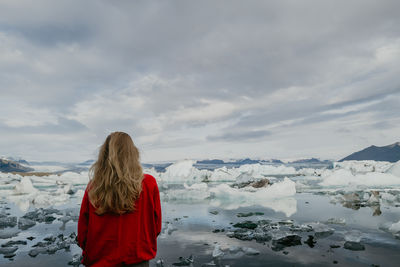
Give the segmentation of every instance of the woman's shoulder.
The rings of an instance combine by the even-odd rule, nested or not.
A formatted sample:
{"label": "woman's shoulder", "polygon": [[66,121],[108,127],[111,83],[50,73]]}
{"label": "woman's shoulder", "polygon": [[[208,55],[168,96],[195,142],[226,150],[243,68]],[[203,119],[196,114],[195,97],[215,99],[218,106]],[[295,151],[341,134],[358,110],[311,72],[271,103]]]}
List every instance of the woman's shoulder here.
{"label": "woman's shoulder", "polygon": [[156,179],[151,175],[149,174],[144,173],[143,176],[144,176],[143,179],[143,183],[150,185],[157,185]]}

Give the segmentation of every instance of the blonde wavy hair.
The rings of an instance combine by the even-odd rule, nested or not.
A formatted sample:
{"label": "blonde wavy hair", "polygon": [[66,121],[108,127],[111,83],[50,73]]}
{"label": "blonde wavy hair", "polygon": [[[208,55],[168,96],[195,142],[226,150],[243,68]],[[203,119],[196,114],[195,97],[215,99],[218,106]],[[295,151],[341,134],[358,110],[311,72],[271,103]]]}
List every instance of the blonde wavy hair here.
{"label": "blonde wavy hair", "polygon": [[139,198],[140,193],[142,189],[143,171],[139,159],[139,151],[128,134],[121,132],[114,132],[109,135],[100,149],[97,161],[90,167],[90,182],[88,190],[89,200],[96,209],[96,213],[99,215],[109,212],[121,214],[135,210],[135,200]]}

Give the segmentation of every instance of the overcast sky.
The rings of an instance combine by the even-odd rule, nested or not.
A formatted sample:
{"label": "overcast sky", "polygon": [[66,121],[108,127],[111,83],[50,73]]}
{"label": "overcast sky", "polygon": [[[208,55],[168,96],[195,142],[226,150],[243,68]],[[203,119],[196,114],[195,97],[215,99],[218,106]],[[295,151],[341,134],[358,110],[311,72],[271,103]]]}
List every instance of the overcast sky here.
{"label": "overcast sky", "polygon": [[400,141],[400,1],[337,1],[98,1],[52,1],[26,1],[2,0],[0,7],[0,155],[21,157],[30,160],[80,161],[96,157],[97,149],[111,131],[124,131],[130,134],[142,153],[143,160],[149,162],[190,158],[289,158],[318,157],[324,159],[338,159],[372,144],[385,145]]}

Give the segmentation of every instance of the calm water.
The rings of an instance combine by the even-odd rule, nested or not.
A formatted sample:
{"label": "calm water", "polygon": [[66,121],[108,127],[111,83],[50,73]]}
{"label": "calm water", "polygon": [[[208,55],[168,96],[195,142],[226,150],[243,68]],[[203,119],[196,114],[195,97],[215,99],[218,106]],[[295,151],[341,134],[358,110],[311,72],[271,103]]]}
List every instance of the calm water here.
{"label": "calm water", "polygon": [[[192,266],[201,266],[212,262],[217,266],[324,266],[328,265],[351,266],[369,266],[373,264],[383,266],[397,266],[400,261],[400,240],[396,239],[392,234],[380,229],[389,222],[393,223],[400,220],[400,206],[380,204],[381,215],[376,215],[376,207],[362,207],[358,209],[347,208],[338,203],[331,203],[332,196],[323,194],[303,193],[297,193],[295,196],[270,203],[261,203],[257,205],[237,207],[214,203],[208,199],[200,200],[171,200],[162,202],[163,212],[163,232],[158,239],[158,253],[156,259],[151,262],[151,266],[156,266],[156,260],[162,259],[165,266],[170,266],[174,263],[179,263],[179,257],[189,258],[192,254],[194,261]],[[280,251],[273,251],[271,240],[261,244],[254,241],[244,241],[226,236],[228,231],[234,230],[233,223],[249,220],[256,222],[265,218],[276,222],[290,219],[297,225],[313,222],[324,222],[331,218],[344,219],[346,224],[328,224],[335,232],[327,237],[317,239],[313,248],[304,243],[306,236],[313,233],[301,233],[302,239],[302,245],[287,247]],[[60,250],[53,254],[40,254],[34,258],[28,255],[33,245],[42,240],[46,235],[51,234],[56,236],[61,233],[68,235],[76,230],[76,222],[70,221],[65,224],[56,219],[51,224],[39,223],[29,229],[21,232],[18,236],[7,239],[0,239],[0,245],[10,240],[26,240],[28,245],[18,245],[16,256],[10,259],[0,257],[0,266],[67,266],[73,255],[80,253],[80,248],[72,244],[69,251]],[[361,232],[361,242],[366,248],[362,251],[354,251],[342,248],[348,231],[357,230]],[[67,204],[55,207],[62,212],[72,212],[78,215],[80,198],[71,198]],[[19,217],[25,214],[17,206],[3,198],[0,209]],[[247,247],[259,251],[259,255],[246,255],[242,252],[234,253],[238,248]],[[217,243],[225,254],[221,257],[213,258],[213,251]],[[238,217],[237,213],[260,212],[264,214],[248,217]],[[172,185],[163,192],[168,195],[169,190],[175,190]],[[340,248],[331,248],[330,245],[338,245]],[[32,236],[36,238],[31,241],[26,238]],[[285,230],[279,229],[280,233],[284,234]],[[225,232],[212,232],[217,229]],[[58,218],[63,215],[53,215]]]}

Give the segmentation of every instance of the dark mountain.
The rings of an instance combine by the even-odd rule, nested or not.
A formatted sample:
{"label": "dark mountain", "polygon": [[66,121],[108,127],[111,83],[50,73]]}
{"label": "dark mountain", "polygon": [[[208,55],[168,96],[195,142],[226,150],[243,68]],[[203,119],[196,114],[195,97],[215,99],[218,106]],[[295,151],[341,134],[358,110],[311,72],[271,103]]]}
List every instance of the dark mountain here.
{"label": "dark mountain", "polygon": [[350,155],[338,161],[353,160],[368,160],[383,161],[396,162],[400,160],[400,142],[398,142],[393,144],[385,146],[379,147],[374,145],[357,152],[353,153]]}
{"label": "dark mountain", "polygon": [[33,171],[34,169],[27,167],[24,166],[17,162],[11,160],[1,159],[0,160],[0,171],[3,172],[26,172]]}
{"label": "dark mountain", "polygon": [[327,160],[322,161],[316,158],[312,158],[310,159],[302,159],[290,162],[288,163],[293,163],[295,164],[300,163],[302,164],[307,163],[312,164],[327,163],[331,163],[329,162],[331,161]]}
{"label": "dark mountain", "polygon": [[202,160],[195,162],[198,164],[222,164],[226,163],[222,160],[217,159],[214,159],[210,160]]}
{"label": "dark mountain", "polygon": [[232,162],[228,162],[230,163],[243,165],[248,164],[255,164],[261,162],[258,160],[253,160],[249,158],[244,158],[246,159],[240,159]]}

